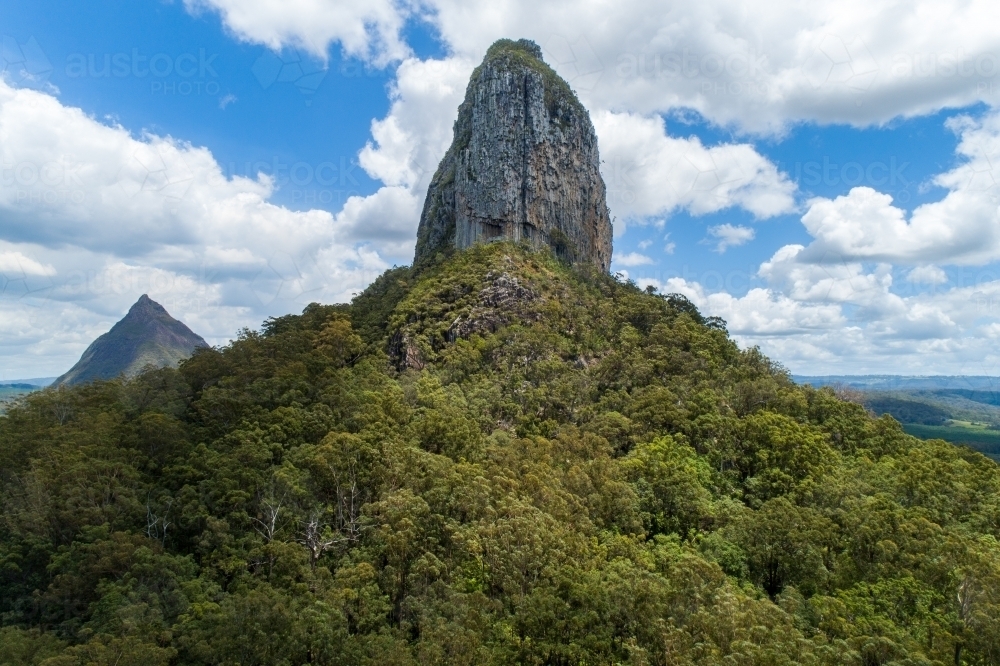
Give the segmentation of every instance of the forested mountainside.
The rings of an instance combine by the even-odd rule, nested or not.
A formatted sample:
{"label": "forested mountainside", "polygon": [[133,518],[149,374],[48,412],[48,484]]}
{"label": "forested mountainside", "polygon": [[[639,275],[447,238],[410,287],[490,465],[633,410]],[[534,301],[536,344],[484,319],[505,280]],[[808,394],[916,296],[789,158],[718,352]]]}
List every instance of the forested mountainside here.
{"label": "forested mountainside", "polygon": [[898,665],[1000,664],[1000,466],[969,449],[907,436],[892,418],[870,419],[862,406],[838,400],[830,390],[800,386],[756,349],[742,350],[729,338],[723,321],[703,318],[683,297],[655,295],[586,267],[570,268],[544,252],[497,242],[459,252],[420,269],[391,269],[348,306],[311,305],[300,315],[272,319],[222,349],[202,349],[178,368],[150,371],[132,379],[45,390],[25,397],[0,420],[0,664],[373,664]]}

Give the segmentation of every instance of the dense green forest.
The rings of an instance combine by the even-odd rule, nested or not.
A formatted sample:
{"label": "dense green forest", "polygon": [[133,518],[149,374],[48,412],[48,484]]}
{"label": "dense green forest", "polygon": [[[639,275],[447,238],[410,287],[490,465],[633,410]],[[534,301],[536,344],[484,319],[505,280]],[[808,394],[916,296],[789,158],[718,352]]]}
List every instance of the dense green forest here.
{"label": "dense green forest", "polygon": [[891,417],[871,418],[860,405],[838,400],[832,391],[799,386],[756,349],[740,350],[718,319],[706,319],[682,297],[649,293],[628,282],[560,264],[547,253],[493,243],[456,254],[420,269],[391,269],[349,306],[310,305],[301,315],[272,319],[221,349],[203,349],[178,369],[26,396],[0,420],[0,664],[142,664],[424,664],[842,665],[1000,664],[1000,466],[967,448],[910,437]]}
{"label": "dense green forest", "polygon": [[959,389],[948,389],[944,390],[866,390],[856,391],[863,396],[860,401],[877,415],[888,413],[902,423],[933,425],[947,419],[988,424],[1000,430],[1000,407],[992,404],[995,394],[991,391],[975,391]]}
{"label": "dense green forest", "polygon": [[972,426],[951,422],[944,426],[930,426],[915,424],[904,424],[903,428],[905,432],[924,439],[931,439],[938,438],[950,442],[965,445],[995,460],[1000,463],[1000,432],[990,427]]}
{"label": "dense green forest", "polygon": [[931,426],[942,425],[950,418],[949,412],[935,405],[921,402],[877,394],[866,397],[863,404],[877,415],[888,414],[901,423],[927,425]]}

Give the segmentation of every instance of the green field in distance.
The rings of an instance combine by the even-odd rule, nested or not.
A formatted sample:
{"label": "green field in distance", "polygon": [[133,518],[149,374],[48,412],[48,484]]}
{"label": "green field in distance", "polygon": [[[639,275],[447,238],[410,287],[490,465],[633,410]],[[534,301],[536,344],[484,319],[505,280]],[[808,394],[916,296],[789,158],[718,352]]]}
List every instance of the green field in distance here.
{"label": "green field in distance", "polygon": [[966,445],[1000,462],[1000,431],[987,429],[981,425],[958,421],[951,421],[950,425],[936,426],[913,424],[904,424],[903,428],[908,434],[925,439],[941,439],[953,443]]}

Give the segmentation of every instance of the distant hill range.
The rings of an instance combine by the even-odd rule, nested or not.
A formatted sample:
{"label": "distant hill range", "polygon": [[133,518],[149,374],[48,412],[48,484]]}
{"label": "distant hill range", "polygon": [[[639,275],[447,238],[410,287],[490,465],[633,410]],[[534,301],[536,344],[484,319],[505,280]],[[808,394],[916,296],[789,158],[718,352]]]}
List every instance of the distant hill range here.
{"label": "distant hill range", "polygon": [[27,388],[42,388],[50,385],[56,381],[57,377],[46,377],[44,378],[34,378],[0,381],[0,387]]}
{"label": "distant hill range", "polygon": [[92,343],[73,367],[54,382],[54,386],[79,384],[97,380],[111,379],[120,376],[134,376],[147,367],[175,367],[183,360],[189,357],[197,347],[208,346],[203,338],[190,330],[185,324],[175,319],[160,305],[144,294],[131,308],[125,317]]}
{"label": "distant hill range", "polygon": [[1000,431],[1000,378],[987,376],[902,376],[868,375],[856,376],[793,377],[798,383],[847,389],[857,393],[853,400],[862,403],[875,414],[889,414],[904,424],[941,425],[950,420],[992,424]]}
{"label": "distant hill range", "polygon": [[958,389],[973,390],[1000,390],[1000,376],[947,376],[943,375],[921,376],[881,375],[844,375],[808,376],[792,375],[793,380],[798,383],[811,385],[816,387],[825,386],[838,386],[864,390],[894,391],[899,390],[930,390],[939,389],[954,390]]}
{"label": "distant hill range", "polygon": [[862,404],[875,415],[888,414],[900,422],[908,433],[923,438],[938,438],[958,444],[967,445],[1000,462],[1000,376],[940,376],[860,375],[841,375],[837,376],[792,376],[797,383],[817,386],[830,386],[840,391],[842,396]]}

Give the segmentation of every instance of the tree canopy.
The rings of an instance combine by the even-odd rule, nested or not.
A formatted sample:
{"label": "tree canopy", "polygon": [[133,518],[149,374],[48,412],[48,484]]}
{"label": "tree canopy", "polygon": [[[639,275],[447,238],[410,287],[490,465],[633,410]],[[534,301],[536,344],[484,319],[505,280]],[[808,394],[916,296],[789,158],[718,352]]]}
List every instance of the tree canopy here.
{"label": "tree canopy", "polygon": [[390,270],[348,306],[309,305],[302,314],[271,319],[222,348],[200,350],[179,368],[149,371],[135,378],[48,390],[23,397],[0,421],[0,664],[86,665],[229,664],[507,664],[560,665],[1000,664],[1000,466],[967,448],[909,437],[891,417],[871,418],[863,407],[791,381],[785,370],[753,348],[740,350],[719,320],[705,318],[682,296],[649,294],[629,282],[561,264],[549,254],[498,243],[473,248],[421,268]]}

